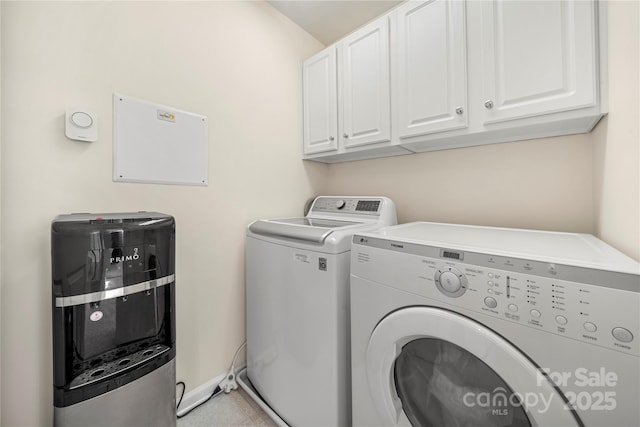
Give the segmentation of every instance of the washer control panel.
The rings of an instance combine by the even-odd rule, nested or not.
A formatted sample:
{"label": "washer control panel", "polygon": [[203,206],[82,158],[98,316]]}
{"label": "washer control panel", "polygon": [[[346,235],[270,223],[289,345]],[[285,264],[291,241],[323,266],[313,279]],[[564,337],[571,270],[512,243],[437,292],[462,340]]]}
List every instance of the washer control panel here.
{"label": "washer control panel", "polygon": [[436,306],[463,311],[471,311],[544,332],[640,357],[640,275],[629,273],[558,264],[534,260],[416,244],[410,241],[386,239],[374,234],[357,235],[353,237],[351,275],[363,278],[427,298]]}
{"label": "washer control panel", "polygon": [[640,324],[639,319],[640,293],[632,292],[513,272],[504,270],[436,259],[423,259],[422,265],[433,271],[433,285],[443,296],[456,299],[452,304],[538,329],[622,351],[640,355]]}

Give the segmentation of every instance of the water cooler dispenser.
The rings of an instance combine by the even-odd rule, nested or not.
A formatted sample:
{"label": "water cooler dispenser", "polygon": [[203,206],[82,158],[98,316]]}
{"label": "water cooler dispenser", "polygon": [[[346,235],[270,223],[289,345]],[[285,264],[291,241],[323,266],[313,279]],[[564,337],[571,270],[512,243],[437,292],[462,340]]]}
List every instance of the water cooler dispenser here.
{"label": "water cooler dispenser", "polygon": [[171,427],[176,425],[175,376],[175,225],[173,217],[158,213],[141,212],[122,214],[77,214],[57,216],[52,224],[52,281],[54,426],[75,426]]}

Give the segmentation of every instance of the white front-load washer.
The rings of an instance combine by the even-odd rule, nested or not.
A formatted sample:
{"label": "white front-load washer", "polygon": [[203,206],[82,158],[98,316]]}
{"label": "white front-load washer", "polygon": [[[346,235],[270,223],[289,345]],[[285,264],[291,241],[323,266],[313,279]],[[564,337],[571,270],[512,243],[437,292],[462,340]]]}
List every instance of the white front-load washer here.
{"label": "white front-load washer", "polygon": [[349,274],[351,238],[354,233],[372,231],[383,226],[397,223],[395,206],[390,199],[383,197],[317,197],[305,217],[255,221],[247,230],[246,253],[247,366],[246,376],[261,398],[286,424],[294,426],[345,426],[351,423],[350,391]]}
{"label": "white front-load washer", "polygon": [[353,238],[351,271],[352,405],[354,426],[542,426],[631,427],[640,425],[640,265],[591,235],[428,223],[410,223],[382,229],[375,233],[357,233]]}

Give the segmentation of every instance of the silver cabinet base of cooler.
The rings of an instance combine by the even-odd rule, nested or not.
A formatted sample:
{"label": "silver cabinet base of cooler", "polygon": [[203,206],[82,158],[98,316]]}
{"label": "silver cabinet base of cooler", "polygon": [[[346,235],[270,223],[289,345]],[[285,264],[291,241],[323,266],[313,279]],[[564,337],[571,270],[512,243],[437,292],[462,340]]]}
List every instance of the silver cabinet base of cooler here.
{"label": "silver cabinet base of cooler", "polygon": [[54,407],[54,427],[61,427],[175,427],[177,422],[176,416],[175,381],[175,358],[159,368],[140,378],[117,389],[85,401],[66,407]]}

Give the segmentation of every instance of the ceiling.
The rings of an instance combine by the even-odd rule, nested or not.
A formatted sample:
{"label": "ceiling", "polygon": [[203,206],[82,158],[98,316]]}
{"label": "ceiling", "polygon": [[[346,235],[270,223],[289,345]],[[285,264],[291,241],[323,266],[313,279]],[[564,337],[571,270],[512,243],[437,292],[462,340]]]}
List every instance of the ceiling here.
{"label": "ceiling", "polygon": [[268,0],[269,3],[325,45],[329,45],[371,20],[381,15],[401,2],[401,0],[280,0]]}

